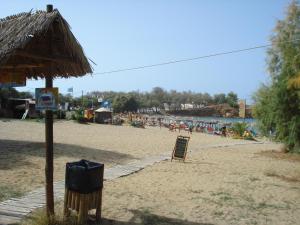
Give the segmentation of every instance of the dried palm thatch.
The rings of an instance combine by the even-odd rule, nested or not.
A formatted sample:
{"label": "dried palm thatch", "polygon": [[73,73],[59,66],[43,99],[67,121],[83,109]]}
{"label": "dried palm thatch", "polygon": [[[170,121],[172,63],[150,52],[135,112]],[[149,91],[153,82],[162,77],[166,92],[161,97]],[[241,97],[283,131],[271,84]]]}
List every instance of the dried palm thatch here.
{"label": "dried palm thatch", "polygon": [[16,15],[10,16],[0,20],[0,80],[11,79],[18,80],[18,78],[44,78],[48,76],[54,77],[60,77],[81,76],[88,73],[92,73],[92,69],[84,53],[82,48],[72,33],[68,24],[57,10],[53,10],[52,12],[38,11],[34,13],[23,13]]}
{"label": "dried palm thatch", "polygon": [[299,73],[296,77],[292,78],[288,81],[288,88],[291,89],[291,88],[300,89],[300,75]]}

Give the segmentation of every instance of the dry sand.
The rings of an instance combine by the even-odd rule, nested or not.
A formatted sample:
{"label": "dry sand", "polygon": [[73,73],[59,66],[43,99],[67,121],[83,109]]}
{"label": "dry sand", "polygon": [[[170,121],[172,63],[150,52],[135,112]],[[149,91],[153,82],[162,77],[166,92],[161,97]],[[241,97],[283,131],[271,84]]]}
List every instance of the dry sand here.
{"label": "dry sand", "polygon": [[[280,145],[272,144],[253,145],[249,142],[244,141],[247,145],[231,146],[219,148],[202,148],[209,145],[238,143],[242,141],[202,134],[194,133],[190,142],[187,162],[169,161],[161,162],[132,175],[111,181],[105,182],[103,194],[103,224],[127,225],[136,224],[178,224],[193,225],[216,224],[254,224],[291,225],[300,224],[300,183],[298,179],[300,174],[299,161],[282,160],[260,152],[280,149]],[[141,129],[124,126],[123,127],[92,124],[87,126],[66,121],[54,123],[55,151],[55,179],[60,180],[64,178],[65,163],[83,158],[106,163],[106,167],[112,166],[118,163],[124,164],[132,160],[167,152],[171,153],[178,133],[172,133],[166,129],[152,128]],[[44,124],[35,122],[19,121],[0,122],[0,185],[16,185],[26,191],[42,185],[44,181]]]}
{"label": "dry sand", "polygon": [[[105,163],[105,168],[118,164],[124,164],[133,160],[170,151],[170,155],[175,142],[176,137],[179,133],[169,131],[165,128],[148,127],[144,129],[125,126],[117,126],[94,124],[85,125],[76,123],[72,121],[59,121],[54,123],[54,169],[54,177],[56,181],[64,179],[66,162],[84,159]],[[45,130],[44,123],[31,121],[10,120],[9,122],[0,121],[0,184],[3,186],[14,187],[23,192],[31,190],[44,184],[45,148]],[[197,149],[198,146],[211,144],[240,142],[235,140],[208,135],[195,133],[188,149]],[[187,134],[184,130],[181,134]]]}
{"label": "dry sand", "polygon": [[299,162],[288,161],[262,156],[259,152],[269,149],[277,149],[278,145],[267,144],[269,145],[258,145],[238,146],[223,148],[214,148],[193,152],[185,163],[179,162],[161,162],[138,173],[105,183],[103,209],[104,224],[176,224],[193,225],[216,224],[244,224],[296,225],[300,223],[300,182],[289,182],[274,175],[287,175],[291,177],[300,175]]}

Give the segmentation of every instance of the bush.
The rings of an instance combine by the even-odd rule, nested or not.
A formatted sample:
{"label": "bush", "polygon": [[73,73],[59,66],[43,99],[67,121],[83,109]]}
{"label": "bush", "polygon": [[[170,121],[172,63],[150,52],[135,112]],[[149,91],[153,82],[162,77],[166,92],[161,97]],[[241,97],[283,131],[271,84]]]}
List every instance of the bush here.
{"label": "bush", "polygon": [[234,123],[231,129],[233,131],[234,135],[235,136],[239,138],[242,138],[245,131],[246,131],[248,127],[247,123],[236,122],[238,123]]}
{"label": "bush", "polygon": [[86,117],[85,119],[84,116],[84,110],[82,109],[78,109],[80,110],[76,110],[74,115],[73,113],[72,115],[72,119],[77,121],[79,123],[87,123]]}

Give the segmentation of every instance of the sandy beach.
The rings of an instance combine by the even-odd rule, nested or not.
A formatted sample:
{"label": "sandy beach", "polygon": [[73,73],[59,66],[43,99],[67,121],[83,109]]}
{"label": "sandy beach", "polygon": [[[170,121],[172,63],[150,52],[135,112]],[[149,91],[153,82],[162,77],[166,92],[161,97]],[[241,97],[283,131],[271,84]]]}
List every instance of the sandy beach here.
{"label": "sandy beach", "polygon": [[[277,157],[281,145],[272,143],[258,144],[254,142],[233,139],[199,133],[192,133],[186,163],[178,161],[163,161],[134,174],[111,181],[106,181],[104,185],[103,198],[103,224],[127,225],[132,224],[180,224],[193,225],[216,224],[299,224],[300,218],[300,187],[300,173],[299,160],[295,160],[288,157]],[[171,156],[178,132],[170,132],[166,128],[148,127],[143,129],[126,126],[117,126],[93,124],[85,125],[79,124],[72,121],[59,121],[54,124],[55,158],[55,181],[64,179],[65,167],[66,162],[84,159],[105,163],[106,168],[119,164],[123,164],[149,156],[169,152]],[[0,186],[17,187],[22,193],[44,185],[44,124],[39,122],[11,120],[6,122],[0,121]],[[185,131],[182,135],[188,135]]]}
{"label": "sandy beach", "polygon": [[[168,161],[159,163],[138,173],[106,183],[104,191],[103,214],[106,224],[180,224],[193,225],[216,224],[255,224],[290,225],[299,224],[300,218],[300,189],[299,184],[300,172],[299,161],[283,160],[261,155],[261,151],[268,149],[275,149],[279,146],[269,144],[264,145],[250,145],[221,148],[214,148],[193,152],[185,163]],[[297,177],[298,181],[286,181],[283,176]]]}
{"label": "sandy beach", "polygon": [[[155,155],[169,151],[171,155],[178,132],[170,132],[166,128],[148,127],[144,129],[127,126],[115,126],[95,124],[91,124],[85,125],[76,123],[72,121],[59,121],[54,123],[54,177],[56,181],[64,179],[66,162],[75,161],[83,159],[104,163],[106,168],[110,167],[117,164],[124,164],[130,161],[146,157],[150,155]],[[2,186],[15,187],[23,192],[29,191],[44,184],[45,146],[44,142],[45,138],[44,123],[31,121],[10,120],[6,122],[0,121],[0,182]],[[236,140],[208,135],[195,133],[190,141],[189,150],[197,149],[198,147],[213,144],[240,142],[240,140]],[[181,134],[187,135],[187,132],[181,132]]]}

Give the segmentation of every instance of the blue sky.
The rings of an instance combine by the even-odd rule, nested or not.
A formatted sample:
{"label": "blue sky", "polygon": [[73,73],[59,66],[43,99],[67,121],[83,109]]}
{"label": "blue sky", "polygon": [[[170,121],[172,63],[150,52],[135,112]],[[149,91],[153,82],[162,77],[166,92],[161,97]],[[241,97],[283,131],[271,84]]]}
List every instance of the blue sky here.
{"label": "blue sky", "polygon": [[[269,38],[278,19],[283,19],[289,0],[251,0],[246,1],[236,0],[159,0],[85,1],[35,1],[31,0],[23,1],[10,0],[1,3],[0,18],[21,12],[46,8],[46,4],[53,4],[61,13],[71,26],[72,31],[83,47],[87,56],[98,64],[93,68],[95,73],[125,68],[158,63],[173,60],[200,56],[218,52],[227,51],[269,43]],[[74,95],[79,96],[82,90],[86,92],[95,90],[104,91],[108,90],[121,91],[129,91],[134,90],[149,91],[157,85],[167,90],[175,89],[179,91],[188,90],[213,94],[232,91],[236,92],[240,98],[250,99],[252,94],[258,87],[261,82],[267,81],[266,58],[266,49],[259,49],[247,52],[210,58],[164,66],[124,72],[67,79],[56,79],[53,84],[59,88],[61,93],[66,93],[69,87],[74,87]],[[28,81],[26,87],[18,89],[24,91],[34,91],[34,87],[44,87],[44,80]]]}

